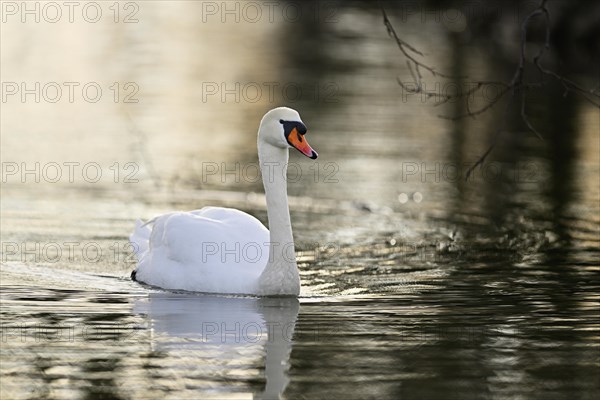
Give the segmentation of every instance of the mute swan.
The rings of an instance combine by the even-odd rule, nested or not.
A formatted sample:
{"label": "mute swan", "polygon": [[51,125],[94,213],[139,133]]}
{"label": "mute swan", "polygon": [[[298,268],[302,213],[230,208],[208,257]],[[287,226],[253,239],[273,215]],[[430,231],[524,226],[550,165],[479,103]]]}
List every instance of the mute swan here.
{"label": "mute swan", "polygon": [[293,147],[309,158],[316,159],[317,155],[305,139],[306,128],[297,111],[282,106],[271,110],[262,117],[258,132],[258,156],[266,197],[269,231],[255,217],[236,209],[217,207],[207,207],[189,212],[173,212],[159,216],[144,224],[139,220],[130,238],[138,260],[138,265],[131,275],[133,280],[167,289],[176,289],[212,293],[257,295],[261,296],[278,295],[298,295],[300,290],[300,280],[296,262],[287,195],[286,172],[288,161],[288,148]]}

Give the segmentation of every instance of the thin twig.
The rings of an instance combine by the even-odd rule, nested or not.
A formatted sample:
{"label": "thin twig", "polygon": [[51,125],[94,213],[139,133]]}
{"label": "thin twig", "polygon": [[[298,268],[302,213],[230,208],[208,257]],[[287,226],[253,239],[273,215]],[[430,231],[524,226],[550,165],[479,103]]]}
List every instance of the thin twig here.
{"label": "thin twig", "polygon": [[506,124],[509,109],[513,99],[514,99],[514,92],[507,102],[504,109],[502,118],[500,122],[500,125],[493,135],[491,144],[488,148],[477,160],[474,165],[467,170],[465,180],[468,180],[471,174],[478,166],[482,165],[488,156],[495,147],[497,143],[498,139]]}
{"label": "thin twig", "polygon": [[382,12],[383,22],[386,28],[388,33],[396,42],[399,49],[404,56],[408,60],[415,65],[416,68],[422,68],[426,70],[434,76],[438,76],[446,78],[452,78],[452,76],[442,73],[429,66],[418,60],[411,54],[411,52],[423,58],[424,54],[400,38],[388,17],[386,12],[382,4],[380,2],[380,7]]}
{"label": "thin twig", "polygon": [[508,86],[501,91],[495,99],[486,105],[479,109],[475,111],[468,110],[466,113],[454,116],[438,115],[439,119],[440,118],[446,119],[454,121],[461,119],[468,116],[470,117],[474,117],[478,115],[483,113],[489,109],[495,106],[504,95],[509,92],[512,87]]}
{"label": "thin twig", "polygon": [[544,139],[540,132],[534,128],[532,124],[530,122],[525,112],[525,92],[522,92],[521,97],[522,95],[521,102],[521,107],[520,114],[522,119],[530,130],[536,134],[540,140],[544,141]]}

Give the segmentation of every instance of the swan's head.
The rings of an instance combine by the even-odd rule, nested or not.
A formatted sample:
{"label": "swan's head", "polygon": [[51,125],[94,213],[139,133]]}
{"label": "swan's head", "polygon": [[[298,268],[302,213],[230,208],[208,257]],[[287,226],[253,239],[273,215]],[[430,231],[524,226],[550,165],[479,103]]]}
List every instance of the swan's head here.
{"label": "swan's head", "polygon": [[312,159],[316,159],[318,155],[311,147],[308,143],[305,137],[307,130],[297,111],[286,107],[278,107],[267,112],[262,119],[259,128],[259,141],[281,148],[285,148],[294,147],[306,156]]}

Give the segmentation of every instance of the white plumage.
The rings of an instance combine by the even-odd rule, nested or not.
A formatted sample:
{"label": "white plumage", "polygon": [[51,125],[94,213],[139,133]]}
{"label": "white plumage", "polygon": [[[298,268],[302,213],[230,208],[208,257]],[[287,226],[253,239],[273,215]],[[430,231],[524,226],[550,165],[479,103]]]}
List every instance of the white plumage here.
{"label": "white plumage", "polygon": [[235,209],[218,207],[206,207],[192,212],[173,212],[159,216],[146,223],[138,221],[130,239],[138,259],[138,266],[132,275],[135,280],[166,289],[176,289],[212,293],[263,295],[299,295],[300,281],[295,256],[292,232],[287,199],[286,174],[289,147],[294,147],[313,160],[317,155],[308,144],[304,136],[306,129],[296,111],[285,107],[270,110],[261,121],[258,138],[259,159],[266,195],[270,231],[265,228],[259,220],[246,213]]}

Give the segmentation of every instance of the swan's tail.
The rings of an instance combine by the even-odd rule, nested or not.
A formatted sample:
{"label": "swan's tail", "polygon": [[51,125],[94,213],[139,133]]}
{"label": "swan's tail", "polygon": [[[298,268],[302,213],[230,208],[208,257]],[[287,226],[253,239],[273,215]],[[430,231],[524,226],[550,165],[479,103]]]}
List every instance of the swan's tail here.
{"label": "swan's tail", "polygon": [[145,223],[141,220],[138,219],[135,224],[134,232],[130,235],[129,240],[137,257],[138,261],[142,258],[140,257],[147,252],[149,248],[149,241],[151,232],[151,228],[148,224],[155,221],[152,220]]}

